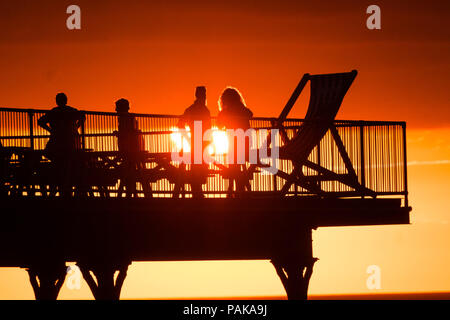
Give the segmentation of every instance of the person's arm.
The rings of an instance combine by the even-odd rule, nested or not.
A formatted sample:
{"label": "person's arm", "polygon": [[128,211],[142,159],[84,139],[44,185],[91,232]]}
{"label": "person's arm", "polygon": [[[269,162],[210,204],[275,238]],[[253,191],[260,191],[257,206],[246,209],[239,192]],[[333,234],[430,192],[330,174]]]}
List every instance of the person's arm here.
{"label": "person's arm", "polygon": [[137,119],[133,116],[132,118],[133,120],[133,128],[135,132],[140,132],[140,131]]}
{"label": "person's arm", "polygon": [[51,133],[52,131],[51,127],[47,124],[49,124],[48,114],[46,112],[40,119],[39,117],[38,124],[39,126]]}
{"label": "person's arm", "polygon": [[80,111],[78,111],[78,119],[76,125],[77,125],[77,129],[81,127],[85,122],[86,119],[85,114],[84,112]]}

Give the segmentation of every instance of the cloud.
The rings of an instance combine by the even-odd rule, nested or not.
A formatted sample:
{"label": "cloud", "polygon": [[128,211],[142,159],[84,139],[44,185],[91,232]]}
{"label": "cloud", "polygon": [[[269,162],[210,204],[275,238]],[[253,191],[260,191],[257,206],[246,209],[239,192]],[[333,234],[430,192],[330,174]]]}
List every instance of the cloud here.
{"label": "cloud", "polygon": [[412,166],[429,165],[441,165],[450,164],[450,160],[434,160],[432,161],[411,161],[407,163],[408,166]]}
{"label": "cloud", "polygon": [[414,223],[422,223],[431,224],[448,225],[450,221],[438,219],[420,218],[415,218],[414,221]]}

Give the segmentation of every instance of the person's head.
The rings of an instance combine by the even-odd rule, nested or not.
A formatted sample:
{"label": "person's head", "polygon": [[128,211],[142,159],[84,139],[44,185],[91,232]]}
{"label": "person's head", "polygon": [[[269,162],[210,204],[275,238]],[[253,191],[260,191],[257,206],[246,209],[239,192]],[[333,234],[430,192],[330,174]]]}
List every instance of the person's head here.
{"label": "person's head", "polygon": [[244,99],[239,91],[235,88],[231,87],[227,87],[222,93],[220,97],[218,102],[219,106],[219,110],[223,110],[231,106],[241,106],[245,107],[246,105]]}
{"label": "person's head", "polygon": [[67,100],[68,100],[66,95],[63,93],[58,93],[56,96],[56,104],[61,107],[67,105]]}
{"label": "person's head", "polygon": [[129,107],[129,102],[127,99],[121,98],[115,102],[116,108],[116,112],[120,113],[124,113],[128,112],[130,108]]}
{"label": "person's head", "polygon": [[206,101],[206,87],[202,86],[198,86],[196,87],[195,96],[197,100]]}

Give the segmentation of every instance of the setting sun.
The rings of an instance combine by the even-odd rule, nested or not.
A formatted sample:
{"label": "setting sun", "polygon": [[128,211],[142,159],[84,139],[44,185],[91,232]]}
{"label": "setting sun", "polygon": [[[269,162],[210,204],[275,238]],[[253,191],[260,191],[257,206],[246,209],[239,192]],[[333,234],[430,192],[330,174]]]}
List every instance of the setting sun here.
{"label": "setting sun", "polygon": [[170,134],[171,140],[174,144],[175,150],[173,151],[180,151],[182,150],[186,152],[190,151],[190,143],[188,139],[190,140],[191,135],[190,131],[188,127],[186,127],[187,135],[188,137],[184,136],[182,132],[176,127],[172,127],[174,128],[171,128],[172,133]]}
{"label": "setting sun", "polygon": [[213,128],[212,136],[213,144],[212,142],[213,150],[214,148],[213,153],[218,155],[228,153],[229,143],[227,135],[225,131],[219,130],[217,128]]}
{"label": "setting sun", "polygon": [[[207,146],[209,155],[218,155],[227,154],[229,145],[228,137],[226,132],[216,127],[211,128],[212,143]],[[191,135],[189,127],[186,127],[187,137],[182,135],[183,134],[178,127],[171,128],[172,133],[170,134],[171,140],[174,144],[175,150],[173,151],[180,151],[182,150],[186,152],[190,151],[190,141]]]}

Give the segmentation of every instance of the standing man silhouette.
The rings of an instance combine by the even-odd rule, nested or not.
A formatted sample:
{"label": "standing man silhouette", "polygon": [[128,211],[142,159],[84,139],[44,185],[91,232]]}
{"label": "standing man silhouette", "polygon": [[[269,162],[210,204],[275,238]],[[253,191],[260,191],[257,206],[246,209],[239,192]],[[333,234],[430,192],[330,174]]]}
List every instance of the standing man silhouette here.
{"label": "standing man silhouette", "polygon": [[[202,190],[202,184],[206,183],[208,166],[207,164],[203,163],[203,152],[207,145],[203,141],[204,132],[211,128],[211,119],[210,112],[207,106],[206,95],[206,87],[202,86],[196,87],[195,95],[196,99],[192,105],[185,110],[178,123],[179,128],[183,129],[187,126],[189,127],[191,135],[191,169],[189,178],[192,191],[193,198],[203,198],[204,196]],[[203,145],[201,149],[202,153],[202,164],[194,164],[194,150],[196,150],[194,142],[198,140],[201,140]],[[202,137],[199,139],[195,135],[194,124],[198,121],[202,122]],[[176,185],[174,189],[180,188],[180,185]],[[176,194],[179,190],[174,190]]]}
{"label": "standing man silhouette", "polygon": [[71,184],[70,180],[74,162],[76,156],[76,152],[81,149],[81,140],[78,130],[85,121],[85,115],[76,109],[67,105],[67,96],[63,93],[56,94],[56,102],[57,106],[50,110],[38,120],[38,125],[50,133],[50,137],[45,148],[45,156],[51,160],[56,169],[54,173],[59,186],[60,195],[65,196],[71,194]]}

